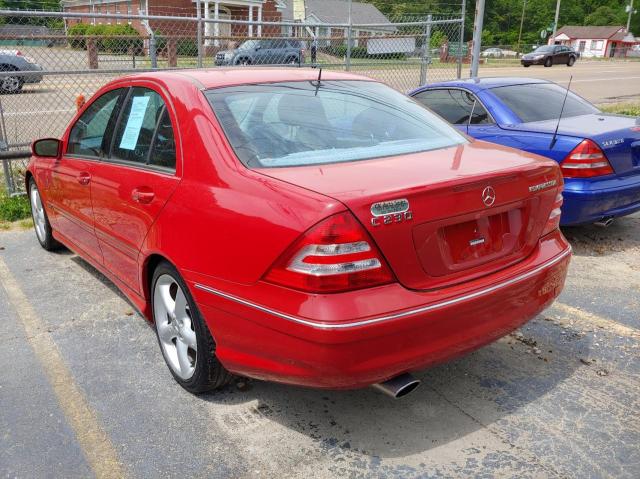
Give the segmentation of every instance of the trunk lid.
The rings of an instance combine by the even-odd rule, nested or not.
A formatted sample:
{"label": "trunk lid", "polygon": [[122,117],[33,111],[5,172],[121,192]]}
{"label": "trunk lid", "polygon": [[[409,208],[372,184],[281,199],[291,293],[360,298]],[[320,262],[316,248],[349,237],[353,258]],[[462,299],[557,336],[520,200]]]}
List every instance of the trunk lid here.
{"label": "trunk lid", "polygon": [[[329,196],[344,203],[366,228],[386,258],[399,281],[407,288],[423,290],[450,285],[485,275],[524,259],[533,250],[546,224],[562,180],[556,163],[536,156],[501,146],[476,141],[471,144],[415,154],[353,162],[313,166],[260,169],[261,173]],[[407,200],[408,205],[393,200]],[[482,195],[491,197],[484,203]]]}
{"label": "trunk lid", "polygon": [[[562,118],[558,130],[558,135],[563,135],[590,139],[597,143],[607,157],[616,174],[620,175],[640,173],[640,119],[627,116],[604,114],[591,114],[572,117]],[[546,133],[553,134],[557,124],[557,120],[550,120],[546,121],[534,122],[503,126],[503,128],[514,130]]]}

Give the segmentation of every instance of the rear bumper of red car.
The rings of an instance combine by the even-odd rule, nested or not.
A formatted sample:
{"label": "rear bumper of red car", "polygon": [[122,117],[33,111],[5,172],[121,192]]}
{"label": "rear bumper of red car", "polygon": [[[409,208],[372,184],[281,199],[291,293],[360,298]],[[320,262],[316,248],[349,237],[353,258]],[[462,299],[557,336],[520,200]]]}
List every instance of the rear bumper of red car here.
{"label": "rear bumper of red car", "polygon": [[226,368],[234,373],[267,380],[314,387],[342,389],[362,387],[386,380],[400,373],[422,369],[474,350],[507,334],[532,318],[552,303],[563,287],[571,253],[570,246],[558,230],[543,238],[534,253],[517,265],[455,287],[430,292],[409,290],[396,284],[347,293],[328,295],[310,295],[266,284],[251,287],[227,286],[226,291],[201,275],[187,273],[187,278],[200,309],[217,343],[217,355]]}

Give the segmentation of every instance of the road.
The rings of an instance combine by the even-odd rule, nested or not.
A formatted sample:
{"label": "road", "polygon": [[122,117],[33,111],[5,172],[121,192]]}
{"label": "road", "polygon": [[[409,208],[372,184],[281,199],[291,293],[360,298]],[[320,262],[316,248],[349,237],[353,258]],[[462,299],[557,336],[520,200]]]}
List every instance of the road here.
{"label": "road", "polygon": [[480,77],[508,76],[541,78],[550,80],[566,86],[572,74],[573,78],[570,89],[593,103],[602,103],[636,101],[640,101],[640,61],[617,62],[609,61],[590,61],[586,60],[577,62],[573,67],[569,68],[563,65],[555,65],[549,68],[541,66],[534,66],[527,68],[521,66],[509,67],[504,66],[500,67],[482,66],[479,71]]}
{"label": "road", "polygon": [[153,331],[109,281],[68,250],[49,254],[40,248],[32,231],[0,232],[0,403],[0,477],[207,477],[212,478],[305,477],[309,478],[562,477],[634,478],[640,477],[640,276],[640,215],[619,220],[606,230],[589,227],[566,229],[575,253],[566,288],[558,303],[517,332],[464,358],[416,374],[424,383],[414,394],[396,402],[371,389],[343,392],[319,391],[257,381],[197,397],[186,393],[174,382],[164,364]]}

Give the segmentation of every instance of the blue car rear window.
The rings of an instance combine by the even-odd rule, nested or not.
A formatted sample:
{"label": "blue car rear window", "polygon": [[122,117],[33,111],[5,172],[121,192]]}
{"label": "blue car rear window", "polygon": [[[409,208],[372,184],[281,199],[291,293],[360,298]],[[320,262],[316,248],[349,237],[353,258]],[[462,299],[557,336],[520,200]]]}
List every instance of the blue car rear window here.
{"label": "blue car rear window", "polygon": [[[538,83],[506,86],[493,88],[491,92],[497,97],[520,118],[523,123],[551,120],[559,117],[566,90],[558,85],[551,83]],[[562,114],[563,118],[589,114],[599,113],[599,110],[585,100],[569,91]]]}
{"label": "blue car rear window", "polygon": [[380,83],[365,81],[313,81],[244,85],[210,90],[205,93],[237,156],[248,167],[280,167],[335,163],[414,153],[458,145],[467,142],[464,137],[444,121],[411,99]]}

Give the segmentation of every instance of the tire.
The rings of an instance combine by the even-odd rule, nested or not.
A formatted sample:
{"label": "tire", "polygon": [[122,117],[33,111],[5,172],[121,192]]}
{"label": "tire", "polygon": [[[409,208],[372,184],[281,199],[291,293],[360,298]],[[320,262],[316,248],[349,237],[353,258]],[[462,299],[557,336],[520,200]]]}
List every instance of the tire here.
{"label": "tire", "polygon": [[294,65],[298,64],[299,62],[297,57],[291,56],[293,57],[288,57],[285,62],[285,64]]}
{"label": "tire", "polygon": [[248,58],[241,58],[236,61],[236,65],[240,65],[244,66],[251,65],[252,61]]}
{"label": "tire", "polygon": [[568,61],[567,64],[568,67],[572,67],[575,64],[576,58],[572,56],[570,56]]}
{"label": "tire", "polygon": [[553,63],[552,57],[551,59],[550,57],[545,60],[544,65],[546,67],[551,67]]}
{"label": "tire", "polygon": [[[22,88],[24,83],[24,79],[20,76],[7,74],[8,73],[0,73],[0,93],[5,94],[9,94],[18,93]],[[10,72],[19,70],[15,66],[3,64],[4,65],[0,65],[0,72]]]}
{"label": "tire", "polygon": [[34,227],[38,241],[44,250],[52,251],[60,248],[61,245],[53,238],[51,226],[40,196],[39,190],[33,178],[31,178],[29,182],[29,196]]}
{"label": "tire", "polygon": [[528,68],[532,65],[528,64],[525,64],[523,66],[526,68]]}
{"label": "tire", "polygon": [[184,281],[174,266],[164,260],[155,269],[151,283],[152,298],[151,296],[152,313],[159,345],[166,363],[175,380],[187,391],[197,394],[220,388],[229,382],[233,376],[224,368],[215,355],[215,343]]}

